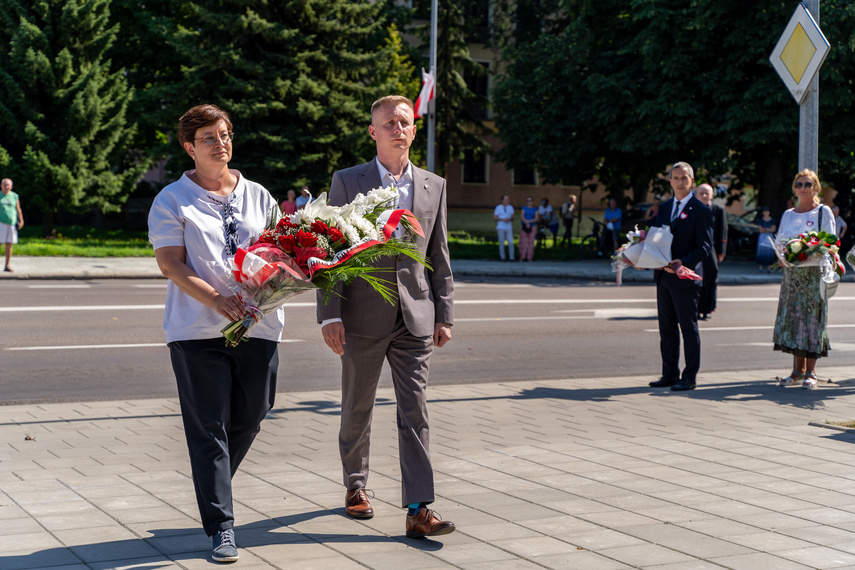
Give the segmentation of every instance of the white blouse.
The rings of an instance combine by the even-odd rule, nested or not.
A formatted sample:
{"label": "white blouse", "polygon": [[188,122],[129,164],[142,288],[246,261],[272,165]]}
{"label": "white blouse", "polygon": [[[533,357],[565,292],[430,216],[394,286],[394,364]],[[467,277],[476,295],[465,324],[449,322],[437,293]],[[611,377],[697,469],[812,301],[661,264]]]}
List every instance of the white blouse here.
{"label": "white blouse", "polygon": [[796,237],[801,234],[813,231],[820,231],[819,224],[819,213],[822,208],[822,230],[828,233],[836,234],[834,216],[829,207],[824,205],[820,205],[809,211],[804,213],[797,213],[794,209],[790,209],[784,212],[779,229],[776,236],[776,240],[788,240]]}

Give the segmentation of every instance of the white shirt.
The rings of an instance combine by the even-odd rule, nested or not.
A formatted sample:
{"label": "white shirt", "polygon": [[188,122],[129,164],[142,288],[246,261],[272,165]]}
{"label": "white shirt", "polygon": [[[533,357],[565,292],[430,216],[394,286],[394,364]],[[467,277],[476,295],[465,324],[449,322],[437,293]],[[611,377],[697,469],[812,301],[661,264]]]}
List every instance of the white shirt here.
{"label": "white shirt", "polygon": [[674,209],[675,207],[676,211],[672,210],[671,221],[673,221],[678,217],[685,207],[687,203],[692,197],[693,193],[690,192],[682,199],[678,201],[675,196]]}
{"label": "white shirt", "polygon": [[512,230],[512,223],[510,220],[514,213],[514,208],[510,205],[498,204],[494,210],[494,214],[498,219],[496,227],[497,230]]}
{"label": "white shirt", "polygon": [[821,207],[823,212],[822,217],[822,230],[832,234],[836,233],[834,217],[830,209],[824,205],[820,205],[809,211],[804,213],[798,213],[793,209],[789,209],[783,213],[780,227],[776,236],[777,240],[786,240],[794,238],[803,233],[807,233],[811,231],[820,231],[818,224],[819,212]]}
{"label": "white shirt", "polygon": [[[155,249],[170,246],[180,246],[186,249],[185,263],[201,278],[223,295],[234,295],[223,280],[229,270],[226,265],[223,203],[229,202],[236,219],[238,247],[245,248],[252,244],[264,228],[272,208],[277,207],[276,201],[263,186],[244,179],[240,172],[232,170],[238,177],[238,184],[230,196],[219,196],[208,192],[189,179],[187,172],[177,181],[163,188],[154,200],[148,219],[150,241]],[[163,323],[167,342],[216,338],[222,337],[221,330],[228,322],[213,309],[194,299],[169,280],[167,286],[167,297]],[[284,308],[264,317],[251,334],[252,338],[280,341],[284,323]]]}

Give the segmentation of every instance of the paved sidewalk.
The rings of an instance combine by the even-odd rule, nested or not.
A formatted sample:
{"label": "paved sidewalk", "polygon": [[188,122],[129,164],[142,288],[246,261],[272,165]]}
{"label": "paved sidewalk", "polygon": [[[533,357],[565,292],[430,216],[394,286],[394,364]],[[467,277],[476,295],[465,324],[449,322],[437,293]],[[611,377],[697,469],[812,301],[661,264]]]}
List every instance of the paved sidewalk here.
{"label": "paved sidewalk", "polygon": [[[371,486],[377,515],[367,522],[345,518],[336,441],[339,408],[337,392],[282,394],[235,480],[237,535],[242,557],[235,568],[513,569],[546,568],[600,570],[642,568],[677,570],[716,568],[760,570],[855,568],[855,435],[809,424],[855,418],[854,384],[822,384],[816,391],[778,387],[764,373],[701,374],[699,389],[689,394],[647,389],[648,377],[431,387],[432,445],[439,498],[434,506],[443,517],[456,523],[458,531],[437,541],[404,538],[392,391],[380,389],[373,433]],[[200,530],[177,401],[165,400],[0,406],[0,569],[210,568],[209,540]],[[832,378],[843,379],[848,371],[827,369]]]}
{"label": "paved sidewalk", "polygon": [[[29,257],[15,255],[12,262],[14,273],[0,272],[0,279],[89,279],[112,278],[163,278],[152,257],[134,258]],[[452,260],[452,269],[457,277],[500,277],[557,278],[614,283],[616,276],[607,260],[562,261],[502,262],[497,260]],[[721,266],[719,280],[721,285],[780,283],[780,272],[758,273],[754,262],[727,260]],[[623,272],[624,283],[653,283],[653,272],[629,269]],[[855,279],[847,274],[843,280]]]}

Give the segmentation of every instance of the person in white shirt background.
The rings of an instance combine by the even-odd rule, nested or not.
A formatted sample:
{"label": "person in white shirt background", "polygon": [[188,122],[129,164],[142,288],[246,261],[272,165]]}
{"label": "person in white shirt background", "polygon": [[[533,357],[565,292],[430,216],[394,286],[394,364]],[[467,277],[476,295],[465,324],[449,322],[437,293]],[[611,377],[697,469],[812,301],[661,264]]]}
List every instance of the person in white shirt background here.
{"label": "person in white shirt background", "polygon": [[[499,253],[501,261],[514,261],[514,245],[513,228],[514,208],[510,204],[510,195],[503,195],[501,201],[501,203],[494,208],[494,219],[497,223],[496,228],[498,236],[499,248]],[[506,257],[506,243],[508,252]]]}

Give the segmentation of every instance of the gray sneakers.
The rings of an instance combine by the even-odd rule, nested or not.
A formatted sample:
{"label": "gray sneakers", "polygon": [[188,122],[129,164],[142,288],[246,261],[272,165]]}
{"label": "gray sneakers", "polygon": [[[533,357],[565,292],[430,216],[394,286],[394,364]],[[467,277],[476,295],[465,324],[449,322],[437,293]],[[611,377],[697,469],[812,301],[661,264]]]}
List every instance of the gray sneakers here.
{"label": "gray sneakers", "polygon": [[213,542],[213,546],[212,557],[215,562],[228,563],[238,561],[239,555],[235,542],[234,529],[226,529],[219,532],[212,536]]}

